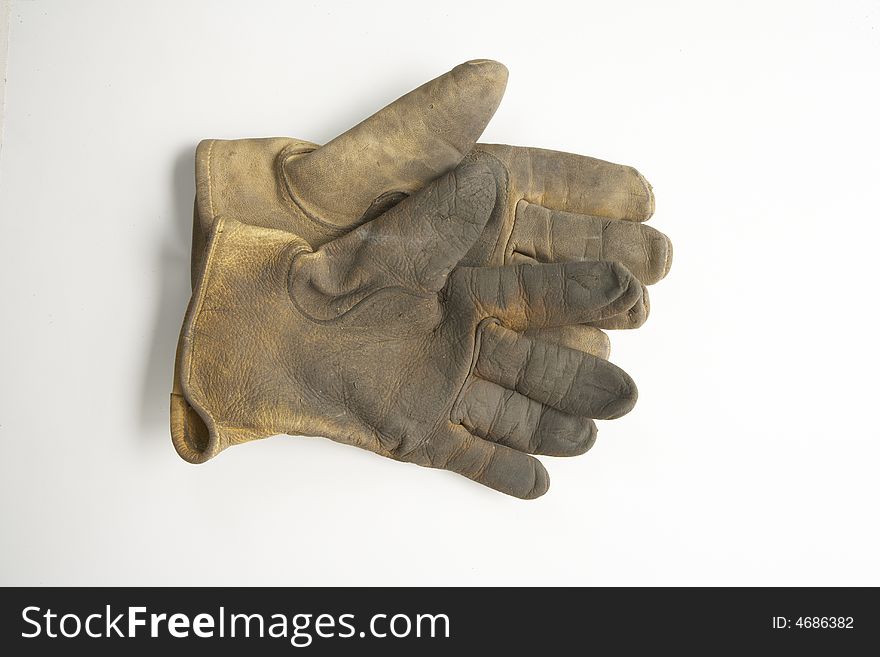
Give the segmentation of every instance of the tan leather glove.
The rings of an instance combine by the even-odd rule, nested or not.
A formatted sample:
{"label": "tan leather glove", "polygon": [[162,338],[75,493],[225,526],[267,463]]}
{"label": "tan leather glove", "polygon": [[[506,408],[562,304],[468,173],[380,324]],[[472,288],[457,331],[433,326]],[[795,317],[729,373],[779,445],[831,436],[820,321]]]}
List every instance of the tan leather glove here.
{"label": "tan leather glove", "polygon": [[[357,226],[455,166],[469,153],[502,99],[507,80],[507,68],[491,59],[469,61],[412,91],[324,146],[293,138],[206,140],[198,146],[196,158],[197,202],[193,249],[193,268],[199,265],[204,238],[218,217],[232,217],[244,223],[288,230],[301,236],[314,248]],[[484,233],[463,261],[467,265],[498,265],[525,262],[563,262],[588,258],[620,261],[647,285],[666,276],[672,261],[672,244],[663,234],[643,224],[654,212],[654,198],[649,183],[633,168],[577,155],[532,148],[478,144],[475,151],[492,155],[488,163],[499,182],[502,197]],[[606,335],[594,327],[570,327],[542,332],[542,337],[607,357],[610,345]],[[605,328],[633,328],[642,324],[648,315],[647,295],[644,304],[629,316],[594,323]]]}
{"label": "tan leather glove", "polygon": [[219,218],[213,228],[183,329],[179,364],[182,393],[195,409],[207,430],[200,436],[184,430],[185,414],[173,417],[175,446],[192,463],[206,460],[232,444],[279,434],[320,435],[402,461],[451,470],[505,493],[531,499],[546,492],[550,480],[541,463],[528,454],[572,455],[586,451],[596,436],[592,418],[613,419],[631,410],[637,390],[625,372],[599,357],[525,336],[523,330],[610,320],[642,304],[643,287],[624,267],[612,262],[583,261],[560,264],[524,264],[501,267],[454,267],[478,242],[501,195],[488,157],[480,154],[366,224],[317,248],[290,232],[243,224],[232,218]]}

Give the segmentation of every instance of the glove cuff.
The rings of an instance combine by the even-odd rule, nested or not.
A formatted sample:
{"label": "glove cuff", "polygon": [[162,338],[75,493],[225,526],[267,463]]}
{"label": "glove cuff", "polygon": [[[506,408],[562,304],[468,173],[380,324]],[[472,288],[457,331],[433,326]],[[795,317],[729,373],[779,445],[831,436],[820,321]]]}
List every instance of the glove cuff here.
{"label": "glove cuff", "polygon": [[[254,244],[267,250],[266,259],[276,271],[265,270],[266,276],[278,278],[279,288],[286,290],[289,265],[297,254],[311,249],[303,240],[294,234],[268,230],[245,225],[233,220],[226,220],[221,217],[215,224],[207,241],[206,251],[184,321],[178,343],[171,400],[171,431],[173,445],[183,459],[192,463],[202,463],[215,456],[231,445],[267,437],[281,432],[255,426],[249,427],[225,417],[222,401],[219,408],[210,409],[217,401],[205,395],[203,382],[191,382],[195,360],[204,357],[205,348],[196,349],[200,333],[195,328],[201,318],[204,303],[211,313],[217,310],[209,296],[212,276],[217,274],[216,252],[227,236],[223,232],[242,233],[248,235],[244,245]],[[244,252],[239,243],[225,248],[232,253]]]}

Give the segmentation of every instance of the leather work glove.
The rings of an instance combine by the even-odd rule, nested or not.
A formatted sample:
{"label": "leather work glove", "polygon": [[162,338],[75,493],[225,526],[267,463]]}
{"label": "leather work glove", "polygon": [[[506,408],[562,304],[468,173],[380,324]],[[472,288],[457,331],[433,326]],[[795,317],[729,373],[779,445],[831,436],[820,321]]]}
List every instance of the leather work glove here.
{"label": "leather work glove", "polygon": [[[532,148],[475,143],[499,105],[507,84],[507,68],[492,60],[472,60],[415,89],[324,146],[290,138],[203,140],[196,155],[197,201],[193,248],[193,271],[199,266],[204,239],[219,216],[230,217],[244,223],[294,232],[315,248],[368,220],[456,166],[471,150],[491,156],[486,162],[497,179],[501,197],[482,235],[463,260],[463,264],[496,266],[524,262],[564,262],[585,259],[617,260],[647,285],[664,278],[672,262],[672,246],[667,236],[643,224],[654,212],[654,199],[650,184],[634,168],[572,154]],[[592,327],[573,326],[539,332],[542,338],[607,357],[611,346],[606,335],[596,328],[636,328],[648,318],[647,294],[643,304],[628,315],[594,322]]]}
{"label": "leather work glove", "polygon": [[631,410],[638,393],[630,377],[607,361],[587,353],[525,335],[526,330],[590,323],[610,323],[641,305],[644,287],[626,268],[615,262],[579,260],[565,263],[470,267],[458,264],[476,249],[504,194],[489,155],[478,154],[372,220],[315,248],[310,241],[290,232],[243,223],[232,217],[218,217],[207,241],[197,282],[182,330],[179,366],[181,392],[203,421],[204,433],[185,431],[186,414],[173,416],[175,446],[187,461],[202,462],[231,445],[282,433],[327,437],[398,460],[454,471],[499,491],[522,498],[536,498],[548,490],[547,470],[531,454],[572,455],[584,452],[596,438],[594,420],[616,418]]}

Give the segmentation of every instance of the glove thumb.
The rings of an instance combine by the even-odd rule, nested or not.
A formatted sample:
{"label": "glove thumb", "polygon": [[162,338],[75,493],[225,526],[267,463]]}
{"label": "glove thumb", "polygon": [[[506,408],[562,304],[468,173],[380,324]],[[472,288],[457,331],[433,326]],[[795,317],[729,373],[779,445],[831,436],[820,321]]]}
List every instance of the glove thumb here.
{"label": "glove thumb", "polygon": [[281,167],[289,189],[306,212],[340,228],[348,228],[381,212],[375,206],[388,205],[419,190],[426,184],[453,169],[472,148],[498,107],[506,87],[508,73],[503,64],[490,60],[474,60],[465,63],[408,93],[312,153],[286,160]]}

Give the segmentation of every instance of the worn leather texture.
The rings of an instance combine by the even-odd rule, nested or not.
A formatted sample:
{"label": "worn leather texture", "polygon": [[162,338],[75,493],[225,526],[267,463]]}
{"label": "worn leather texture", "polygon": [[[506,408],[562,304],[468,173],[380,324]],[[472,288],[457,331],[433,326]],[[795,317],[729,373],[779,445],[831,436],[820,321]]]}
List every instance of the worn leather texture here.
{"label": "worn leather texture", "polygon": [[[203,271],[207,239],[221,220],[289,232],[313,252],[375,219],[460,163],[477,164],[494,180],[495,195],[482,231],[459,259],[462,266],[483,267],[586,261],[618,261],[631,270],[636,279],[651,285],[665,276],[671,263],[672,245],[664,235],[642,223],[653,215],[654,199],[650,185],[635,169],[569,153],[491,144],[474,144],[500,102],[507,82],[507,69],[488,59],[468,62],[412,91],[324,146],[292,138],[203,140],[196,153],[197,190],[193,242],[193,283],[196,288]],[[633,328],[642,325],[648,314],[648,295],[643,286],[638,301],[622,313],[585,318],[581,322],[521,327],[522,338],[607,359],[611,342],[600,328]],[[172,433],[177,450],[187,460],[199,463],[235,441],[214,443],[202,412],[192,406],[182,383],[185,374],[181,369],[185,336],[181,336],[172,399]]]}
{"label": "worn leather texture", "polygon": [[[654,196],[649,182],[634,168],[584,156],[535,148],[475,143],[502,99],[508,75],[502,63],[473,59],[405,95],[324,146],[289,137],[202,141],[196,153],[197,222],[202,231],[193,236],[193,269],[198,266],[205,236],[219,216],[233,217],[245,223],[295,232],[315,247],[346,232],[457,165],[470,151],[488,153],[504,197],[482,237],[463,263],[472,265],[570,261],[584,258],[620,261],[648,286],[667,275],[672,261],[672,243],[665,235],[643,223],[654,213]],[[608,349],[608,340],[598,332],[572,332],[572,340],[600,351]],[[647,298],[643,313],[606,328],[634,328],[642,324],[648,313]]]}
{"label": "worn leather texture", "polygon": [[594,418],[611,419],[630,411],[638,396],[630,376],[603,358],[524,335],[525,330],[604,321],[626,315],[641,304],[644,287],[625,267],[610,261],[585,260],[565,263],[470,267],[457,265],[475,246],[503,196],[487,155],[478,155],[365,224],[316,248],[294,233],[219,218],[209,236],[197,283],[183,328],[179,366],[181,389],[208,429],[201,438],[179,433],[178,449],[187,460],[202,461],[233,444],[283,433],[326,437],[402,461],[451,470],[502,492],[526,499],[541,496],[550,484],[547,471],[531,454],[572,455],[587,451],[596,437]]}
{"label": "worn leather texture", "polygon": [[[505,195],[486,230],[464,261],[470,265],[494,265],[521,262],[557,262],[584,259],[603,259],[621,262],[646,284],[654,284],[667,275],[672,261],[672,243],[663,233],[643,223],[653,215],[654,197],[650,185],[636,169],[584,156],[541,149],[492,144],[477,144],[473,152],[490,155],[489,164]],[[219,216],[232,217],[253,225],[290,230],[316,246],[362,223],[370,207],[381,206],[381,199],[401,200],[412,192],[379,186],[372,188],[373,202],[359,204],[349,215],[348,225],[343,225],[340,212],[334,225],[317,221],[302,210],[304,203],[295,193],[284,170],[288,163],[323,150],[314,144],[291,138],[201,141],[196,154],[197,203],[198,223],[204,236]],[[201,243],[197,239],[192,261],[197,267],[201,252]]]}

